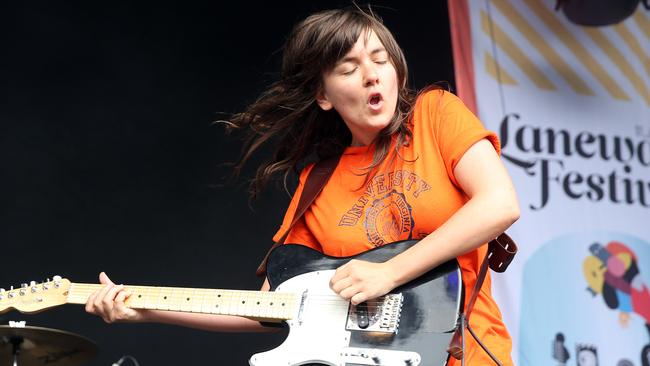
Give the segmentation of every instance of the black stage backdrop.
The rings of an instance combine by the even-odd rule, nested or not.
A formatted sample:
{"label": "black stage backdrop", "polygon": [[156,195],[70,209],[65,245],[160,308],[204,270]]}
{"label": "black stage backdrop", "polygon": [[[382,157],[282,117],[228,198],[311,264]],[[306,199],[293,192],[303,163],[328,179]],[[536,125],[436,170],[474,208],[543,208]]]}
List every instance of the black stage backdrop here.
{"label": "black stage backdrop", "polygon": [[[241,180],[216,187],[230,171],[219,164],[236,159],[241,144],[211,122],[222,117],[218,113],[239,111],[278,75],[281,45],[294,23],[314,11],[351,4],[333,1],[257,2],[152,2],[90,1],[75,3],[59,1],[14,1],[0,6],[0,241],[1,248],[0,285],[5,288],[32,280],[38,281],[57,274],[76,282],[96,282],[99,271],[105,271],[118,283],[163,286],[258,289],[261,281],[253,274],[280,222],[289,197],[281,189],[272,187],[249,208],[245,183],[252,169]],[[106,324],[99,318],[85,313],[80,305],[65,305],[33,316],[12,312],[0,315],[2,325],[11,320],[26,320],[29,325],[55,328],[81,334],[97,342],[100,352],[90,365],[109,365],[125,354],[134,355],[142,365],[246,365],[249,355],[281,344],[284,334],[219,334],[159,324]],[[409,61],[412,85],[419,87],[440,80],[452,81],[453,74],[446,0],[427,1],[372,2],[375,10],[397,37]],[[264,152],[256,160],[265,159]]]}

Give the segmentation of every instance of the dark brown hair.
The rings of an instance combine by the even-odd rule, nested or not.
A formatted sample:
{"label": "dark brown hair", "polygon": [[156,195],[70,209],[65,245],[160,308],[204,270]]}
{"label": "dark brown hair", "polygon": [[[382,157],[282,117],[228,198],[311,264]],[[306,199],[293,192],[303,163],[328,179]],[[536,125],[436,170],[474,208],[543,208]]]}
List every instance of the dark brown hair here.
{"label": "dark brown hair", "polygon": [[[345,9],[331,10],[313,14],[295,26],[283,47],[283,58],[280,80],[274,83],[241,113],[236,114],[227,122],[228,130],[237,129],[247,130],[247,135],[240,159],[235,165],[234,174],[238,175],[245,163],[258,148],[270,140],[279,140],[271,159],[259,167],[250,186],[251,198],[255,197],[274,173],[282,173],[286,187],[287,176],[292,172],[296,172],[311,160],[319,160],[341,153],[351,142],[351,134],[336,110],[324,111],[316,103],[316,97],[323,87],[323,74],[332,70],[338,61],[349,52],[360,36],[371,31],[375,33],[385,48],[396,71],[399,88],[396,111],[390,123],[379,133],[374,142],[375,150],[372,163],[365,170],[367,174],[390,154],[394,159],[399,148],[409,142],[412,136],[408,121],[416,95],[407,87],[408,69],[402,50],[391,33],[371,10],[363,10],[357,7]],[[396,137],[393,155],[390,150],[393,136]]]}

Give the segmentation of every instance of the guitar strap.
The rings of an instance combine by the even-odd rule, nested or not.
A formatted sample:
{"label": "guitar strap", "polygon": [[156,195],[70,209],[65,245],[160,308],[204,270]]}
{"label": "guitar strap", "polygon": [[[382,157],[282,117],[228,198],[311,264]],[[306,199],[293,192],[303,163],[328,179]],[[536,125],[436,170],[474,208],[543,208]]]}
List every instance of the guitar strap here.
{"label": "guitar strap", "polygon": [[334,171],[342,155],[336,155],[334,156],[317,162],[312,170],[306,179],[304,187],[291,223],[279,240],[273,244],[266,254],[259,266],[256,272],[257,276],[262,277],[266,275],[266,267],[269,255],[275,248],[284,243],[290,232],[295,225],[302,217],[311,204],[322,190]]}
{"label": "guitar strap", "polygon": [[506,233],[502,233],[496,238],[492,240],[488,243],[488,249],[479,271],[476,281],[465,310],[459,317],[459,325],[454,333],[448,349],[451,356],[461,361],[461,365],[464,365],[464,351],[465,346],[464,331],[466,328],[479,345],[492,359],[497,365],[502,366],[501,362],[491,353],[474,333],[469,324],[469,319],[475,302],[486,276],[488,267],[494,271],[500,273],[505,271],[514,257],[517,251],[517,245]]}
{"label": "guitar strap", "polygon": [[[486,276],[488,267],[494,271],[500,273],[505,271],[517,252],[517,245],[507,234],[503,233],[489,242],[487,251],[478,273],[476,281],[465,310],[459,317],[459,323],[450,343],[448,350],[451,356],[461,361],[464,366],[464,350],[465,346],[464,331],[466,328],[484,351],[500,366],[501,362],[486,348],[474,333],[468,322],[475,302]],[[266,266],[270,253],[277,247],[283,244],[294,226],[299,221],[329,180],[339,162],[341,155],[337,155],[317,162],[307,178],[291,223],[279,240],[273,244],[258,267],[256,274],[261,277],[266,275]]]}

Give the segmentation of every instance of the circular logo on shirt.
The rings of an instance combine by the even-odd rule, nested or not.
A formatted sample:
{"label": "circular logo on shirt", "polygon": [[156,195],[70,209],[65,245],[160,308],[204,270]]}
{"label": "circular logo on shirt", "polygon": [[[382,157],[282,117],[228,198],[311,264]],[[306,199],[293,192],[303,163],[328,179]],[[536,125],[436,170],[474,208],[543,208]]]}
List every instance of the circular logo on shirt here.
{"label": "circular logo on shirt", "polygon": [[364,225],[369,242],[376,246],[381,246],[385,244],[401,240],[408,240],[412,238],[412,232],[414,224],[413,220],[411,207],[408,203],[403,193],[392,190],[382,197],[375,199],[367,210]]}

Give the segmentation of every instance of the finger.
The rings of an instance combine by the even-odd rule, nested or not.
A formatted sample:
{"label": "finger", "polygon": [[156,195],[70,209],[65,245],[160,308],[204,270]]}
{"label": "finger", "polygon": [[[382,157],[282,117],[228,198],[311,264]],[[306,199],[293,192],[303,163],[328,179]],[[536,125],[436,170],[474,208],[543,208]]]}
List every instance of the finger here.
{"label": "finger", "polygon": [[103,302],[103,300],[108,292],[114,285],[109,284],[107,285],[106,285],[101,289],[98,292],[94,302],[95,306],[101,307]]}
{"label": "finger", "polygon": [[367,300],[367,299],[366,295],[362,292],[360,292],[352,296],[350,300],[353,305],[357,305]]}
{"label": "finger", "polygon": [[339,281],[348,276],[347,270],[344,268],[345,264],[344,266],[338,268],[330,280],[330,287],[332,287],[334,283],[338,282]]}
{"label": "finger", "polygon": [[338,295],[347,300],[350,300],[353,296],[357,294],[358,290],[356,287],[352,286],[346,288],[339,293],[340,294]]}
{"label": "finger", "polygon": [[99,275],[99,279],[100,283],[108,285],[109,284],[114,285],[114,284],[110,279],[106,273],[102,271]]}
{"label": "finger", "polygon": [[125,290],[118,292],[116,296],[115,297],[115,302],[118,303],[122,302],[122,303],[126,300],[127,296],[127,291]]}
{"label": "finger", "polygon": [[129,312],[130,309],[126,306],[124,302],[128,296],[125,291],[120,291],[115,300],[114,315],[115,313],[114,320],[127,320]]}
{"label": "finger", "polygon": [[345,277],[335,282],[330,284],[331,289],[336,293],[338,294],[343,290],[351,286],[352,285],[352,281],[350,277]]}
{"label": "finger", "polygon": [[86,312],[94,314],[95,312],[94,305],[95,299],[99,291],[95,291],[89,296],[86,302],[85,307]]}
{"label": "finger", "polygon": [[104,304],[109,307],[109,308],[113,306],[116,297],[118,293],[124,289],[124,285],[113,285],[105,295],[102,300],[103,304]]}

